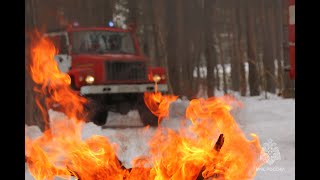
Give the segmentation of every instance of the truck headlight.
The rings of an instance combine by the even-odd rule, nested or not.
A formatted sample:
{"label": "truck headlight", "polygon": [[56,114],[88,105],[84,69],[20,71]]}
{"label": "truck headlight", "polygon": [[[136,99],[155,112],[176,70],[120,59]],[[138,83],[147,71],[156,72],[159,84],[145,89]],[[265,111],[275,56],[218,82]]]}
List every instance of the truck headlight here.
{"label": "truck headlight", "polygon": [[156,74],[153,76],[153,81],[157,83],[161,80],[161,79],[160,75]]}
{"label": "truck headlight", "polygon": [[93,84],[95,79],[93,76],[89,75],[87,77],[86,75],[85,82],[88,84]]}

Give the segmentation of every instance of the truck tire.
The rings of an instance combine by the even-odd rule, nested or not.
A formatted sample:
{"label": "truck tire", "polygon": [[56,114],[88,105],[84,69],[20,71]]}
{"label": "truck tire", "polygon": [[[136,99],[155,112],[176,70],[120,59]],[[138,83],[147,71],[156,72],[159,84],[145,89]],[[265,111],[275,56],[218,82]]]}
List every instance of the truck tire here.
{"label": "truck tire", "polygon": [[153,127],[157,127],[158,125],[158,117],[153,114],[148,108],[145,104],[143,98],[143,96],[140,96],[138,100],[137,109],[139,113],[142,122],[145,126],[149,125]]}
{"label": "truck tire", "polygon": [[100,126],[101,126],[105,125],[107,120],[108,112],[106,109],[105,111],[103,111],[95,112],[92,116],[92,122],[97,125]]}
{"label": "truck tire", "polygon": [[99,97],[86,97],[88,101],[88,102],[85,107],[87,112],[89,113],[89,115],[88,117],[90,121],[99,126],[105,125],[105,124],[107,120],[108,114],[108,110],[104,108],[104,104],[102,99]]}

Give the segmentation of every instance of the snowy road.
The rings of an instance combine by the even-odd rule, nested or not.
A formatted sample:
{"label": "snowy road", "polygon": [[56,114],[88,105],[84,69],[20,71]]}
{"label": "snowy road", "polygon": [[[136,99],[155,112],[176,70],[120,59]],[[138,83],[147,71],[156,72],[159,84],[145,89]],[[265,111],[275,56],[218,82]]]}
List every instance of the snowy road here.
{"label": "snowy road", "polygon": [[[274,156],[272,161],[262,167],[257,171],[256,180],[267,180],[271,179],[276,180],[291,180],[295,179],[295,99],[283,99],[276,97],[271,97],[270,99],[266,100],[259,97],[246,97],[239,100],[245,104],[243,108],[233,112],[234,116],[241,128],[246,134],[253,133],[257,134],[259,136],[262,147],[266,147],[271,144],[270,142],[276,143],[271,147],[271,152],[275,152],[278,151],[280,156]],[[83,129],[83,139],[95,134],[107,136],[110,141],[119,145],[118,156],[125,166],[130,167],[130,162],[133,158],[147,153],[147,141],[154,131],[152,128],[147,135],[144,132],[144,128],[136,128],[114,129],[110,128],[102,129],[89,122]],[[125,119],[136,122],[139,125],[139,115],[135,112],[131,112],[127,115],[123,116],[115,114],[110,117],[110,122],[119,119],[121,120]],[[164,121],[164,125],[175,129],[179,123],[178,123],[176,118],[172,118],[171,121]],[[41,133],[34,127],[28,127],[27,134],[33,136],[37,136]],[[26,180],[33,180],[26,167]]]}
{"label": "snowy road", "polygon": [[278,99],[278,98],[270,100],[259,100],[259,98],[245,98],[243,101],[245,106],[239,114],[240,125],[243,131],[247,133],[254,132],[260,137],[260,142],[262,147],[268,147],[270,140],[276,144],[271,148],[274,152],[279,150],[280,154],[280,159],[273,162],[270,162],[262,167],[257,173],[255,180],[266,180],[270,179],[275,180],[291,180],[295,179],[295,100],[291,99]]}

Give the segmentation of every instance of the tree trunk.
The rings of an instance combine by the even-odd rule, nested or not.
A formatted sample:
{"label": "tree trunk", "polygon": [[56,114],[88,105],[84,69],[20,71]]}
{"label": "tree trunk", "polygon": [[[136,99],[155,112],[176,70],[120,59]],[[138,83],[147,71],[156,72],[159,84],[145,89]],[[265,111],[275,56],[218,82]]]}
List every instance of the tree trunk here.
{"label": "tree trunk", "polygon": [[[215,87],[219,92],[221,89],[221,81],[218,65],[220,64],[216,63],[218,64],[215,64],[215,74],[214,72],[215,76],[215,80],[216,84],[215,83]],[[218,57],[217,60],[218,62]]]}
{"label": "tree trunk", "polygon": [[177,26],[176,22],[176,18],[172,18],[177,16],[176,15],[176,6],[175,8],[176,3],[174,1],[168,0],[167,1],[167,6],[166,13],[168,14],[167,18],[168,22],[167,26],[168,28],[168,34],[166,42],[166,51],[168,54],[168,66],[169,76],[174,78],[170,78],[170,84],[172,85],[173,93],[175,94],[179,94],[180,96],[180,75],[179,77],[180,71],[179,61],[180,60],[176,59],[176,49],[178,45],[177,38],[178,31],[176,27]]}
{"label": "tree trunk", "polygon": [[282,33],[283,29],[282,24],[282,18],[278,18],[282,16],[282,14],[281,1],[275,0],[274,0],[275,6],[275,12],[273,18],[274,18],[275,28],[275,53],[277,65],[277,81],[279,92],[281,93],[283,89],[283,61],[282,42]]}
{"label": "tree trunk", "polygon": [[183,0],[176,0],[175,3],[176,4],[175,6],[176,12],[175,10],[176,25],[175,30],[176,28],[175,34],[177,45],[175,49],[175,59],[177,60],[177,64],[178,76],[177,75],[179,87],[179,92],[178,90],[179,95],[186,95],[185,90],[185,83],[184,78],[185,64],[183,63],[183,59],[184,61],[186,57],[183,47],[184,49],[184,35],[185,31],[184,26],[184,13],[183,8],[184,3]]}
{"label": "tree trunk", "polygon": [[254,32],[256,35],[256,50],[257,54],[256,58],[256,64],[258,75],[258,79],[260,90],[260,95],[262,90],[265,90],[263,63],[263,48],[264,36],[263,32],[264,30],[263,23],[263,19],[262,15],[263,15],[261,12],[263,7],[260,2],[256,2],[256,9],[257,9],[255,13],[256,14],[255,19],[254,28]]}
{"label": "tree trunk", "polygon": [[236,0],[235,2],[237,6],[235,9],[234,18],[233,17],[235,26],[234,29],[234,41],[235,39],[234,46],[235,49],[234,49],[236,60],[235,58],[234,66],[231,68],[239,68],[237,69],[233,69],[239,74],[235,74],[234,72],[234,77],[236,77],[238,75],[237,79],[239,82],[239,89],[235,89],[238,91],[240,91],[241,96],[245,96],[246,94],[246,80],[244,62],[243,53],[241,40],[242,38],[242,33],[241,18],[240,18],[242,13],[241,12],[241,6],[240,2]]}
{"label": "tree trunk", "polygon": [[152,7],[154,23],[153,27],[155,36],[156,52],[156,59],[157,65],[164,66],[166,69],[166,78],[168,86],[169,93],[173,95],[173,88],[171,82],[172,82],[171,77],[172,73],[169,68],[169,64],[168,60],[169,56],[168,51],[168,43],[167,41],[168,27],[164,25],[167,21],[167,13],[166,9],[167,5],[167,1],[152,1]]}
{"label": "tree trunk", "polygon": [[146,0],[142,0],[141,2],[141,6],[143,15],[142,18],[144,29],[144,48],[146,56],[150,59],[150,65],[152,66],[156,66],[156,60],[155,56],[156,52],[155,40],[154,31],[154,27],[152,24],[152,22],[154,22],[152,14],[152,1]]}
{"label": "tree trunk", "polygon": [[247,35],[248,55],[249,75],[248,74],[250,92],[250,96],[256,96],[260,95],[259,86],[259,78],[257,69],[258,67],[257,59],[256,40],[256,35],[254,29],[254,18],[256,15],[254,11],[255,0],[248,0],[247,3],[246,7],[247,29]]}
{"label": "tree trunk", "polygon": [[271,31],[270,23],[271,11],[270,2],[265,2],[269,0],[263,0],[262,3],[262,11],[261,11],[263,18],[262,22],[264,31],[263,32],[264,36],[263,53],[263,61],[264,71],[265,85],[265,89],[266,91],[271,93],[275,93],[275,85],[274,66],[273,52],[272,43],[272,36],[270,35]]}
{"label": "tree trunk", "polygon": [[182,52],[182,42],[181,42],[183,38],[182,34],[183,32],[183,26],[182,28],[183,22],[182,11],[180,5],[183,2],[177,1],[172,1],[168,0],[167,2],[168,24],[168,34],[166,44],[168,56],[169,77],[175,77],[173,78],[175,79],[171,78],[170,81],[174,93],[180,95],[182,95],[181,86],[182,88],[182,70],[181,61],[183,57],[181,56],[184,54],[178,54]]}
{"label": "tree trunk", "polygon": [[240,87],[240,67],[238,49],[238,44],[237,46],[238,40],[238,36],[236,24],[236,16],[235,7],[233,7],[232,10],[232,18],[231,16],[232,22],[232,51],[231,68],[231,72],[232,86],[232,90],[235,91],[239,91]]}
{"label": "tree trunk", "polygon": [[[194,34],[198,35],[197,38],[198,44],[195,45],[195,60],[194,60],[197,67],[197,79],[194,87],[198,97],[207,97],[207,85],[205,77],[203,77],[203,73],[201,69],[205,66],[204,65],[203,59],[206,49],[206,43],[205,39],[206,33],[202,33],[196,32]],[[199,29],[203,30],[207,27],[205,23],[206,21],[204,1],[200,0],[196,2],[198,2],[199,10],[199,15],[197,20],[195,21],[198,23],[196,27],[200,27],[194,29]]]}
{"label": "tree trunk", "polygon": [[191,83],[196,81],[195,80],[193,76],[194,65],[195,67],[196,62],[195,62],[197,58],[195,56],[197,55],[196,51],[199,41],[199,35],[198,28],[193,28],[195,27],[199,27],[200,24],[196,21],[199,19],[200,11],[200,4],[193,0],[185,0],[183,4],[182,5],[183,17],[184,15],[183,24],[183,30],[182,49],[181,53],[183,54],[182,63],[182,71],[183,77],[182,79],[183,83],[182,90],[184,91],[183,94],[187,96],[189,99],[195,96],[197,92],[193,90],[196,88],[192,87],[197,83]]}
{"label": "tree trunk", "polygon": [[240,92],[241,96],[245,96],[246,94],[247,89],[246,76],[245,68],[244,53],[242,46],[242,34],[243,36],[242,30],[242,26],[241,19],[243,12],[242,14],[242,9],[240,1],[237,0],[238,4],[237,9],[237,17],[238,35],[238,47],[237,47],[239,55],[238,55],[240,63]]}
{"label": "tree trunk", "polygon": [[268,25],[270,28],[270,33],[271,39],[270,37],[271,42],[272,52],[273,78],[273,83],[275,88],[275,92],[274,92],[275,94],[276,90],[279,90],[278,78],[276,74],[277,74],[278,70],[276,68],[277,57],[279,54],[279,47],[277,46],[277,42],[276,19],[275,15],[276,11],[276,0],[271,0],[273,1],[269,1],[270,5],[269,4],[270,8],[268,15],[268,20],[269,18]]}
{"label": "tree trunk", "polygon": [[225,69],[225,61],[224,50],[222,46],[222,42],[221,37],[219,41],[218,45],[219,44],[220,60],[219,64],[220,64],[222,68],[223,78],[223,88],[224,94],[227,94],[228,92],[227,79]]}
{"label": "tree trunk", "polygon": [[[165,66],[166,62],[164,60],[167,55],[165,52],[165,47],[162,47],[161,42],[163,42],[165,46],[166,43],[165,38],[167,34],[167,31],[165,26],[166,18],[166,1],[152,1],[152,10],[153,22],[154,22],[153,26],[155,41],[155,57],[156,65],[163,66]],[[160,37],[160,33],[161,35],[161,40]]]}
{"label": "tree trunk", "polygon": [[214,88],[215,80],[214,75],[215,59],[214,48],[214,44],[213,33],[214,35],[213,29],[213,25],[212,27],[213,20],[214,6],[216,1],[212,0],[204,0],[205,2],[205,6],[204,4],[205,10],[205,22],[206,26],[205,31],[206,47],[206,51],[207,71],[207,87],[208,85],[207,91],[208,97],[210,97],[214,96]]}

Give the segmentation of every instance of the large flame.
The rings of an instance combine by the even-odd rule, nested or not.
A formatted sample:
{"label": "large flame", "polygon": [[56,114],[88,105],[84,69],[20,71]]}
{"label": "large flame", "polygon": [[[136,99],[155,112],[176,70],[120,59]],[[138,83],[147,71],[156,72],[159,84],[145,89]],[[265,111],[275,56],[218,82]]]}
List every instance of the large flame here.
{"label": "large flame", "polygon": [[[38,105],[44,114],[47,114],[47,109],[56,105],[60,106],[60,110],[63,110],[66,115],[71,118],[74,118],[78,120],[83,120],[85,113],[83,105],[86,103],[86,99],[78,95],[78,93],[74,91],[70,88],[71,79],[69,75],[61,72],[58,67],[54,57],[58,52],[53,43],[46,38],[41,36],[37,30],[33,36],[34,41],[31,51],[31,62],[30,71],[32,79],[35,83],[40,85],[40,88],[35,86],[35,90],[40,96],[37,100]],[[40,102],[41,97],[45,102],[45,108]],[[42,115],[45,117],[47,115]]]}
{"label": "large flame", "polygon": [[[194,180],[200,177],[204,179],[221,179],[232,180],[253,179],[257,168],[263,164],[259,157],[262,150],[257,136],[252,134],[252,140],[248,140],[240,129],[230,113],[232,103],[239,103],[234,99],[227,96],[216,98],[191,100],[179,130],[175,131],[164,127],[159,127],[149,142],[150,153],[143,157],[137,157],[132,163],[132,169],[123,168],[116,155],[117,145],[110,143],[106,137],[95,135],[85,140],[81,140],[81,130],[85,120],[85,112],[83,107],[87,100],[69,88],[70,78],[67,74],[60,72],[53,56],[57,53],[53,44],[47,39],[38,35],[32,50],[31,76],[35,83],[39,84],[41,88],[35,89],[41,97],[45,97],[45,105],[38,104],[44,114],[55,104],[59,105],[59,109],[67,116],[57,121],[50,122],[51,126],[37,139],[26,138],[26,154],[29,171],[36,180],[52,179],[56,176],[67,179],[73,176],[86,180],[107,179],[145,179],[164,180],[171,179],[175,180],[186,179]],[[151,112],[158,116],[160,120],[168,117],[170,103],[174,101],[179,97],[172,95],[164,95],[159,92],[144,94],[145,102]]]}
{"label": "large flame", "polygon": [[[218,98],[200,99],[191,100],[189,105],[186,110],[186,120],[185,125],[180,128],[178,132],[174,131],[170,129],[162,128],[158,130],[149,143],[151,155],[149,159],[152,165],[149,178],[154,179],[195,179],[201,174],[203,178],[207,179],[212,178],[216,178],[233,180],[254,179],[256,168],[260,167],[263,163],[260,158],[261,150],[260,144],[257,135],[251,134],[253,140],[247,140],[244,134],[240,129],[230,113],[231,108],[233,103],[239,104],[234,98],[227,96]],[[223,145],[219,151],[215,150],[216,143],[221,134],[225,137]],[[146,101],[158,101],[159,94],[157,95],[152,93],[145,95]],[[172,96],[162,97],[162,99],[168,99]],[[162,107],[160,102],[158,110]],[[167,105],[167,100],[162,102]],[[165,108],[165,113],[169,110]]]}

